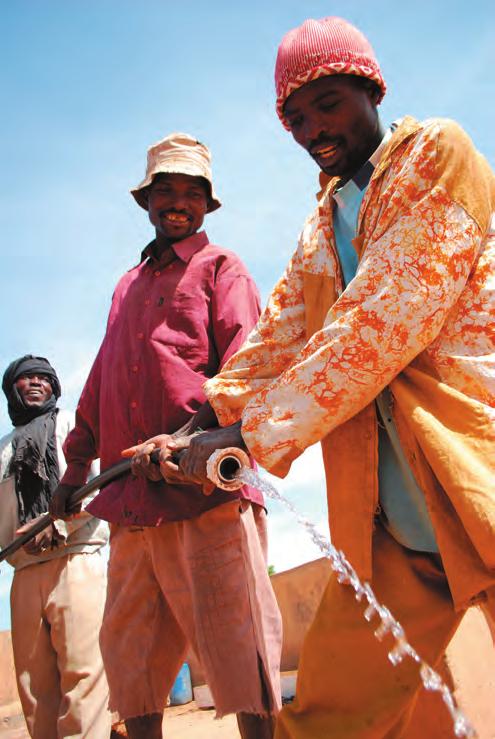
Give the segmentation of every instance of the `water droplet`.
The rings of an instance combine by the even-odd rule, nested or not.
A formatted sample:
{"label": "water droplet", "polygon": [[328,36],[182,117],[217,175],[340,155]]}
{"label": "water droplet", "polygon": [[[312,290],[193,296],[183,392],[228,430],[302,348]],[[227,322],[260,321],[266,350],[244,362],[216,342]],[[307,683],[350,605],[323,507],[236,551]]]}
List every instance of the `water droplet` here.
{"label": "water droplet", "polygon": [[392,665],[396,666],[403,661],[405,655],[404,651],[400,645],[397,646],[388,653],[388,657]]}
{"label": "water droplet", "polygon": [[366,619],[369,623],[373,617],[376,612],[375,606],[371,603],[366,609],[364,613],[365,620]]}
{"label": "water droplet", "polygon": [[381,641],[387,633],[388,633],[389,629],[388,625],[386,623],[382,622],[379,627],[375,630],[374,634],[377,639]]}

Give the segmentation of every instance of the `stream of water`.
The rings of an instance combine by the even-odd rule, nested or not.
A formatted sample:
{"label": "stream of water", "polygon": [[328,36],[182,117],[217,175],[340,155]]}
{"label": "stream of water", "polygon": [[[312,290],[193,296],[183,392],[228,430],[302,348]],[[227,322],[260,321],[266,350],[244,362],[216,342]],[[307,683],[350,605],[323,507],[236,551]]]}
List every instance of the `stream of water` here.
{"label": "stream of water", "polygon": [[476,737],[476,733],[467,718],[456,704],[453,694],[437,672],[425,662],[407,640],[404,630],[388,609],[378,601],[369,583],[362,583],[343,553],[335,548],[328,539],[317,531],[315,525],[301,515],[288,499],[281,495],[271,483],[251,469],[243,467],[238,474],[239,480],[260,490],[270,499],[278,501],[294,515],[301,526],[305,529],[312,540],[329,561],[339,583],[351,586],[355,592],[356,599],[367,604],[364,610],[364,618],[369,622],[376,616],[380,621],[374,633],[375,637],[381,641],[386,634],[391,634],[395,644],[388,654],[389,660],[394,667],[401,663],[407,656],[417,663],[421,680],[426,690],[439,692],[452,718],[455,737]]}

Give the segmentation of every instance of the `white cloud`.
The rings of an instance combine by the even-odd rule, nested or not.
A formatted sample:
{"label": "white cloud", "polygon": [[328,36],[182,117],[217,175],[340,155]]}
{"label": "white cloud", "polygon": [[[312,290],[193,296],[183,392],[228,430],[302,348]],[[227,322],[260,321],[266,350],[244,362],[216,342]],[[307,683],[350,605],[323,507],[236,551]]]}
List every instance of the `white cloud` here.
{"label": "white cloud", "polygon": [[[313,542],[307,532],[297,522],[293,515],[289,512],[282,512],[270,515],[268,520],[269,542],[269,550],[268,563],[274,566],[276,572],[280,572],[319,558],[323,554]],[[328,538],[328,528],[325,519],[318,521],[312,521],[320,533]]]}

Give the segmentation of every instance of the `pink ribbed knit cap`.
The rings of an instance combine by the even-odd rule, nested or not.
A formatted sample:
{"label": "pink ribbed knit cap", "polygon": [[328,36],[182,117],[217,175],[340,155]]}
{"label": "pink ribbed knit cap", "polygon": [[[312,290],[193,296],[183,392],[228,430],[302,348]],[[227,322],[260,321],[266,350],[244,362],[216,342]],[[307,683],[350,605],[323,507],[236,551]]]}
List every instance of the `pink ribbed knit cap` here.
{"label": "pink ribbed knit cap", "polygon": [[288,32],[283,38],[278,50],[275,71],[275,84],[277,97],[276,110],[285,128],[289,128],[284,118],[283,107],[290,94],[303,85],[322,76],[340,74],[349,74],[366,77],[376,82],[381,90],[380,102],[386,92],[386,85],[381,73],[379,65],[371,45],[360,31],[342,18],[331,16],[320,20],[308,19],[299,27]]}

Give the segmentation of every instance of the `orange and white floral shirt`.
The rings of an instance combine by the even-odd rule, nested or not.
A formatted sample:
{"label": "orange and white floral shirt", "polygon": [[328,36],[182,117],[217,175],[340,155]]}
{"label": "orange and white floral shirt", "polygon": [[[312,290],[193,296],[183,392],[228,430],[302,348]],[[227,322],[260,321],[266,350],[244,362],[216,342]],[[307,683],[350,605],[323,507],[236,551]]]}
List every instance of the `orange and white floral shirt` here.
{"label": "orange and white floral shirt", "polygon": [[[242,418],[242,432],[248,448],[259,463],[278,476],[286,475],[293,460],[315,441],[322,441],[326,467],[332,539],[351,554],[351,560],[365,576],[370,573],[372,521],[377,501],[376,417],[372,400],[389,384],[395,402],[401,441],[421,470],[415,472],[428,502],[443,556],[460,532],[444,534],[445,505],[439,503],[438,491],[446,492],[455,508],[452,527],[461,526],[472,545],[470,555],[481,573],[495,567],[495,497],[488,492],[495,479],[495,234],[493,228],[495,182],[492,172],[465,133],[452,121],[434,119],[421,123],[406,117],[389,141],[374,172],[360,210],[356,248],[361,259],[355,277],[344,290],[333,234],[331,198],[337,181],[326,181],[315,210],[305,223],[297,249],[248,340],[204,389],[223,426]],[[456,402],[462,411],[459,423],[448,420]],[[360,462],[351,447],[368,450]],[[468,472],[474,458],[476,470]]]}

